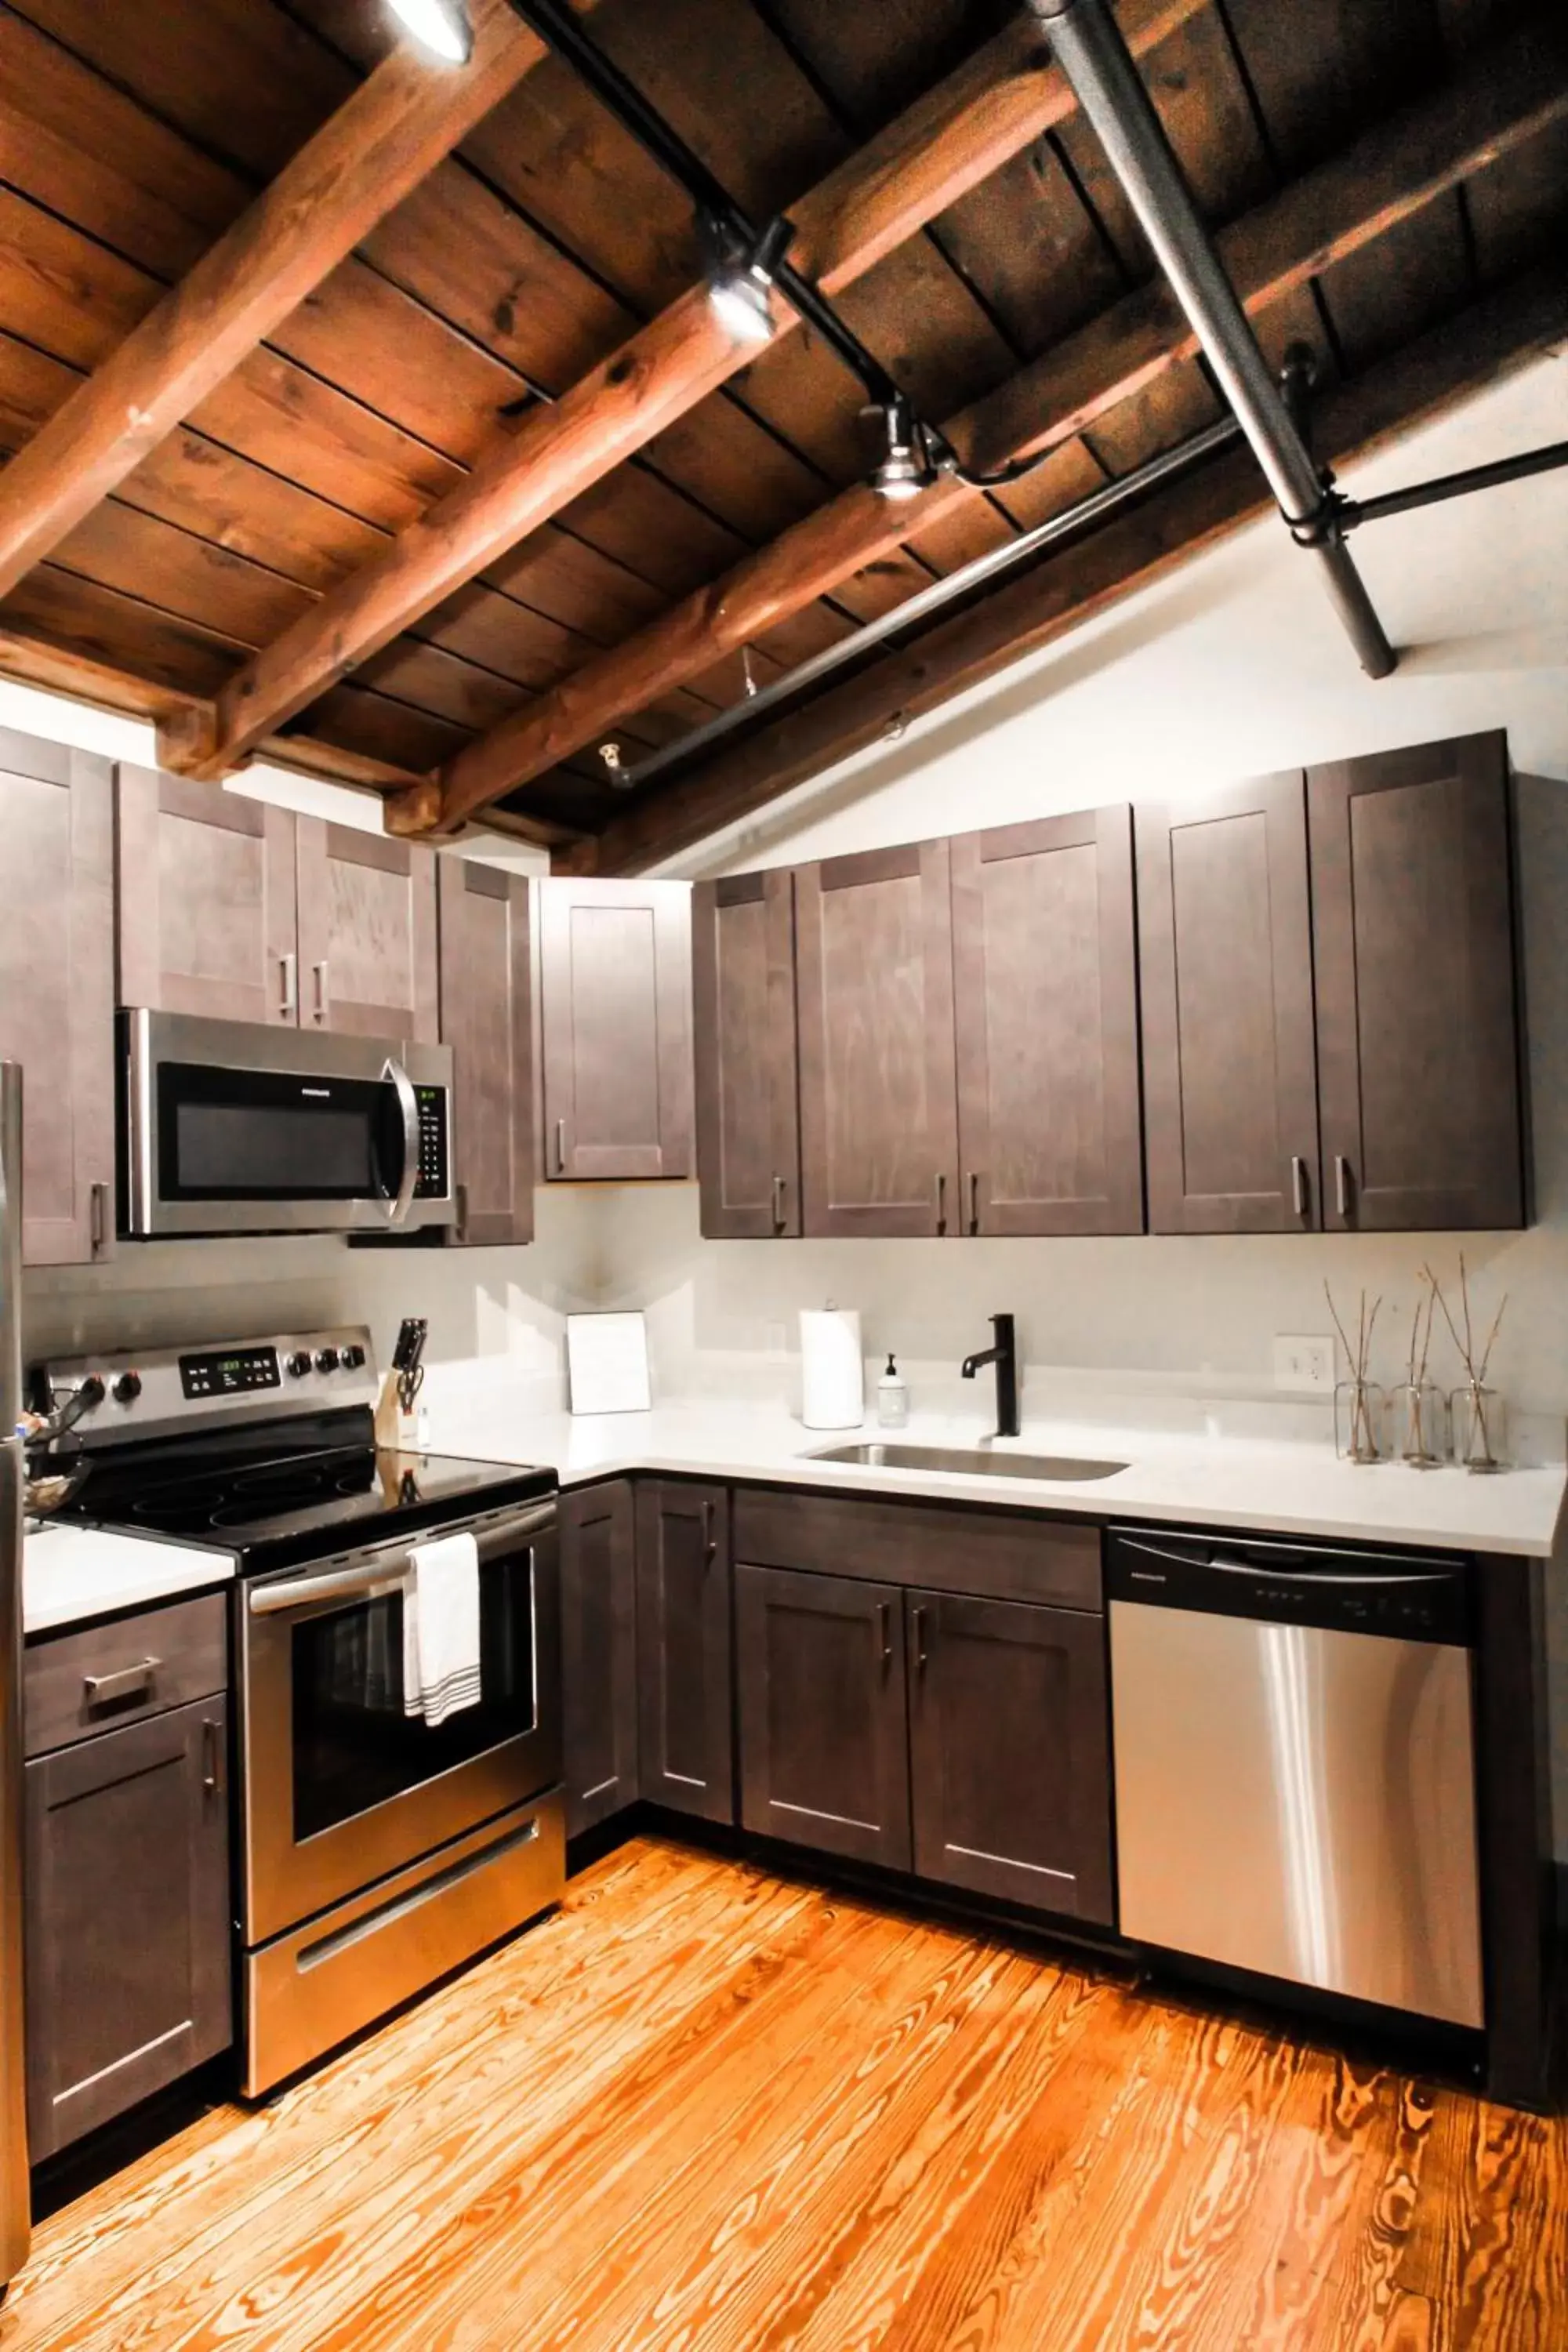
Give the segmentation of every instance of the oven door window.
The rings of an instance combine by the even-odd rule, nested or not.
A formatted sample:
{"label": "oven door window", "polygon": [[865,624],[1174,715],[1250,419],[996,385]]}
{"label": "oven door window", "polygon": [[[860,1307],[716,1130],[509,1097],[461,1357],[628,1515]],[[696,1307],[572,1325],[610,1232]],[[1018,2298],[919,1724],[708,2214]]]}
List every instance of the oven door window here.
{"label": "oven door window", "polygon": [[481,1702],[435,1728],[405,1714],[402,1600],[396,1593],[314,1614],[291,1628],[294,1839],[297,1844],[343,1823],[496,1747],[534,1730],[537,1719],[531,1557],[524,1553],[480,1565]]}
{"label": "oven door window", "polygon": [[388,1080],[330,1077],[167,1062],[158,1065],[158,1189],[169,1202],[376,1200],[395,1198],[404,1171],[404,1126],[395,1089]]}

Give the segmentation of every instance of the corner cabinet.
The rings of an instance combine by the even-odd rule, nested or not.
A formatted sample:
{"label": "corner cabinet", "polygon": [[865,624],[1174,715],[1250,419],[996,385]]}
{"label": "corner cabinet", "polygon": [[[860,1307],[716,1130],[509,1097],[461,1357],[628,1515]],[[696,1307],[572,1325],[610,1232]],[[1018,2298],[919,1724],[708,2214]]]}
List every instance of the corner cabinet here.
{"label": "corner cabinet", "polygon": [[799,1235],[801,1214],[794,876],[785,868],[696,885],[692,903],[697,1163],[701,1184],[701,1232],[707,1239]]}
{"label": "corner cabinet", "polygon": [[640,1789],[643,1797],[676,1811],[722,1823],[734,1821],[730,1496],[725,1487],[657,1479],[637,1484],[636,1505],[637,1598]]}
{"label": "corner cabinet", "polygon": [[633,1181],[688,1178],[691,1171],[690,887],[681,882],[595,882],[551,877],[539,882],[539,908],[543,1169],[546,1181]]}
{"label": "corner cabinet", "polygon": [[115,1164],[112,774],[108,761],[0,729],[0,838],[4,843],[5,902],[0,929],[0,1058],[19,1062],[24,1073],[24,1262],[42,1265],[82,1264],[106,1257],[113,1249]]}
{"label": "corner cabinet", "polygon": [[633,1489],[628,1481],[619,1480],[562,1494],[560,1507],[564,1778],[567,1834],[574,1837],[630,1806],[639,1795],[637,1562]]}
{"label": "corner cabinet", "polygon": [[454,1049],[454,1126],[457,1223],[452,1237],[458,1244],[521,1244],[532,1240],[534,1226],[533,1108],[530,892],[527,878],[451,855],[437,857],[441,1041]]}
{"label": "corner cabinet", "polygon": [[1310,771],[1308,783],[1326,1226],[1331,1230],[1475,1229],[1519,1226],[1526,1214],[1507,741],[1498,731],[1352,760]]}

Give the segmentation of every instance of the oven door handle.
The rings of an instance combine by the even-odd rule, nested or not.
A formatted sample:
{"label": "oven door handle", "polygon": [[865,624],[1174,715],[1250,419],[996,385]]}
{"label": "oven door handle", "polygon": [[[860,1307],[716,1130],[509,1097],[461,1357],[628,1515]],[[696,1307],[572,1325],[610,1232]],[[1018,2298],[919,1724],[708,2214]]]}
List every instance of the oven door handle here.
{"label": "oven door handle", "polygon": [[396,1058],[388,1056],[383,1076],[391,1082],[396,1091],[402,1118],[404,1143],[404,1165],[400,1184],[388,1213],[389,1223],[395,1225],[405,1223],[412,1207],[419,1170],[421,1137],[418,1103],[414,1085],[405,1068]]}
{"label": "oven door handle", "polygon": [[[247,1592],[247,1611],[252,1617],[273,1615],[317,1602],[395,1589],[403,1581],[412,1564],[416,1543],[386,1558],[330,1573],[252,1584]],[[481,1561],[500,1552],[531,1546],[538,1537],[552,1529],[558,1515],[553,1501],[495,1527],[477,1531],[477,1544]],[[427,1540],[435,1541],[455,1530],[431,1529]]]}

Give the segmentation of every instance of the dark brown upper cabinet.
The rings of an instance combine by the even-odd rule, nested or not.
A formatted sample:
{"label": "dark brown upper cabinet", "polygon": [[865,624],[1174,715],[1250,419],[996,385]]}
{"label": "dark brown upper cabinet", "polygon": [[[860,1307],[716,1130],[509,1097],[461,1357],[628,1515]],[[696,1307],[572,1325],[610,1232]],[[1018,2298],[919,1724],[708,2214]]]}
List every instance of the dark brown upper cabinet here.
{"label": "dark brown upper cabinet", "polygon": [[734,1570],[742,1824],[758,1833],[907,1871],[911,1858],[902,1595],[886,1585],[742,1563]]}
{"label": "dark brown upper cabinet", "polygon": [[1144,1228],[1131,809],[1122,805],[965,835],[951,843],[955,1006],[963,1231],[1013,1235],[1135,1233]]}
{"label": "dark brown upper cabinet", "polygon": [[696,885],[692,910],[697,1160],[701,1190],[701,1232],[709,1239],[796,1235],[801,1231],[794,877],[786,868]]}
{"label": "dark brown upper cabinet", "polygon": [[300,1024],[333,1032],[437,1043],[439,1029],[436,856],[429,848],[307,816],[296,819]]}
{"label": "dark brown upper cabinet", "polygon": [[949,853],[946,841],[834,858],[796,871],[795,888],[804,1232],[813,1236],[931,1235],[960,1231]]}
{"label": "dark brown upper cabinet", "polygon": [[0,1058],[19,1062],[24,1073],[24,1259],[36,1265],[87,1263],[113,1250],[115,1154],[112,775],[108,761],[47,741],[0,730],[0,836],[5,887],[0,923]]}
{"label": "dark brown upper cabinet", "polygon": [[1331,1229],[1492,1228],[1518,1226],[1525,1216],[1507,745],[1497,731],[1314,768],[1308,778],[1326,1223]]}
{"label": "dark brown upper cabinet", "polygon": [[1292,771],[1171,807],[1139,807],[1135,817],[1146,1143],[1151,1229],[1165,1233],[1298,1231],[1321,1225],[1304,778]]}
{"label": "dark brown upper cabinet", "polygon": [[449,855],[437,857],[441,1039],[454,1050],[455,1242],[468,1244],[525,1244],[533,1238],[534,1181],[530,887],[527,878]]}
{"label": "dark brown upper cabinet", "polygon": [[626,1181],[686,1178],[691,1171],[692,1145],[689,953],[690,890],[685,883],[549,879],[539,884],[543,1171],[548,1181]]}
{"label": "dark brown upper cabinet", "polygon": [[295,817],[292,813],[206,784],[121,761],[116,772],[119,1000],[125,1005],[248,1023],[296,1025],[300,1015]]}

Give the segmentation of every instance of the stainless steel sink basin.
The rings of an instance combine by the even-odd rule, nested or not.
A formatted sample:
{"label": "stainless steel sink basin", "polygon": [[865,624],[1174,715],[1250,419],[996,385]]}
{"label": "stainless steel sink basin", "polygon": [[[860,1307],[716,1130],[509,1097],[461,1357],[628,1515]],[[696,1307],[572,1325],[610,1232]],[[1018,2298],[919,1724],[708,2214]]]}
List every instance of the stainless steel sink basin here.
{"label": "stainless steel sink basin", "polygon": [[805,1457],[814,1460],[876,1467],[900,1468],[1044,1481],[1081,1482],[1108,1478],[1129,1467],[1124,1462],[996,1452],[984,1448],[946,1448],[908,1444],[874,1442],[852,1444],[821,1449]]}

